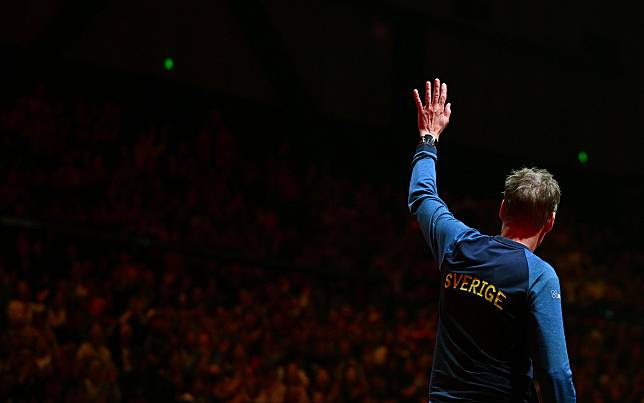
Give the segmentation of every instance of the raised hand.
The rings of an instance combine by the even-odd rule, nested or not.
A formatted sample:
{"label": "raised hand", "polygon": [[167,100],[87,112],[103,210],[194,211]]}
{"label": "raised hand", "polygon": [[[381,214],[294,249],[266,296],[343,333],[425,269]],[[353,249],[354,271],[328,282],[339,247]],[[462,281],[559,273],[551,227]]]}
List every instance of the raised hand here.
{"label": "raised hand", "polygon": [[428,134],[432,135],[438,140],[440,135],[448,124],[451,113],[451,103],[445,104],[447,93],[447,86],[444,82],[442,86],[438,78],[434,80],[434,89],[432,98],[431,83],[428,81],[426,82],[425,105],[422,104],[418,90],[414,89],[413,94],[418,112],[418,125],[420,136]]}

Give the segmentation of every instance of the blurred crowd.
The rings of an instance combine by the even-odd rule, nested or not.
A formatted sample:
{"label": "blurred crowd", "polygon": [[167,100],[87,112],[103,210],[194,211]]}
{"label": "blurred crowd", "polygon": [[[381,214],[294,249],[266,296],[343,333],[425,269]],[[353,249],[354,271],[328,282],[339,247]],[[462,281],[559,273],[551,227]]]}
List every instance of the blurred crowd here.
{"label": "blurred crowd", "polygon": [[356,290],[353,282],[340,279],[320,279],[297,273],[281,273],[251,266],[210,264],[206,270],[193,267],[181,255],[170,253],[143,262],[124,252],[107,256],[98,246],[93,253],[81,253],[76,245],[58,242],[46,246],[43,240],[32,240],[23,233],[20,240],[30,252],[26,259],[51,258],[69,268],[67,276],[52,272],[31,281],[21,280],[16,273],[2,269],[8,320],[3,335],[2,393],[18,401],[163,401],[300,402],[378,401],[418,401],[424,398],[436,317],[430,306],[410,310],[404,307],[386,308],[380,290]]}
{"label": "blurred crowd", "polygon": [[[407,211],[405,190],[378,179],[339,174],[315,157],[295,150],[287,139],[256,147],[216,109],[191,121],[138,116],[136,106],[120,101],[48,94],[44,85],[30,93],[5,102],[0,110],[1,155],[0,210],[3,220],[0,262],[0,302],[3,307],[0,357],[0,397],[12,401],[401,402],[426,402],[435,333],[438,273],[416,224]],[[643,312],[640,295],[644,255],[637,243],[641,222],[586,222],[571,208],[538,252],[555,266],[562,283],[568,348],[579,402],[644,402],[644,373],[642,369]],[[469,225],[494,232],[496,201],[469,195],[451,196],[449,186],[444,193],[452,211]]]}

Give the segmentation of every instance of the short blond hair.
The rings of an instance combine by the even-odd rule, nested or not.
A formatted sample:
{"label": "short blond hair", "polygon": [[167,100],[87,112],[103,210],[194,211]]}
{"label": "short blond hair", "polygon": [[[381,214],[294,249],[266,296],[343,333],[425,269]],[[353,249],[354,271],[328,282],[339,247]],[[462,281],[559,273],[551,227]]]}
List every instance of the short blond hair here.
{"label": "short blond hair", "polygon": [[559,185],[551,173],[544,169],[532,168],[523,168],[512,172],[505,179],[504,197],[505,207],[503,221],[533,228],[539,228],[545,224],[551,213],[556,211],[560,201],[561,193]]}

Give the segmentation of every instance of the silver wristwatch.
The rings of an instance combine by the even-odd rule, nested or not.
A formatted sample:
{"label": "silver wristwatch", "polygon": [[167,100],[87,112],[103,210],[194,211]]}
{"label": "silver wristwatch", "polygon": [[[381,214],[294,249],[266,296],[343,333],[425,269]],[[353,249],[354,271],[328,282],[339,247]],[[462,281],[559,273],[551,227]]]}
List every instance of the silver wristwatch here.
{"label": "silver wristwatch", "polygon": [[421,142],[435,147],[438,144],[436,144],[438,141],[435,137],[430,134],[426,134],[421,136]]}

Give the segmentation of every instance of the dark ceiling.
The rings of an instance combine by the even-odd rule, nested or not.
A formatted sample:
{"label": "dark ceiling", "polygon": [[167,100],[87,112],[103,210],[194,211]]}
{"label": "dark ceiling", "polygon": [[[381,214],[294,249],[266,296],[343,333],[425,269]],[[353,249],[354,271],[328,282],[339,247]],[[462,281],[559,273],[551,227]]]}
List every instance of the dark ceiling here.
{"label": "dark ceiling", "polygon": [[[595,0],[582,2],[530,2],[473,0],[439,2],[417,1],[309,1],[215,0],[173,1],[167,0],[41,1],[31,0],[7,4],[0,18],[0,44],[14,55],[14,63],[36,63],[55,60],[159,77],[295,112],[307,110],[330,119],[350,122],[400,136],[400,130],[409,130],[413,112],[410,90],[437,76],[448,82],[453,105],[452,142],[536,161],[546,160],[558,164],[576,163],[577,152],[583,149],[590,155],[589,166],[598,171],[644,174],[644,160],[641,156],[643,78],[641,13]],[[173,56],[176,68],[170,73],[162,68],[162,59]]]}

